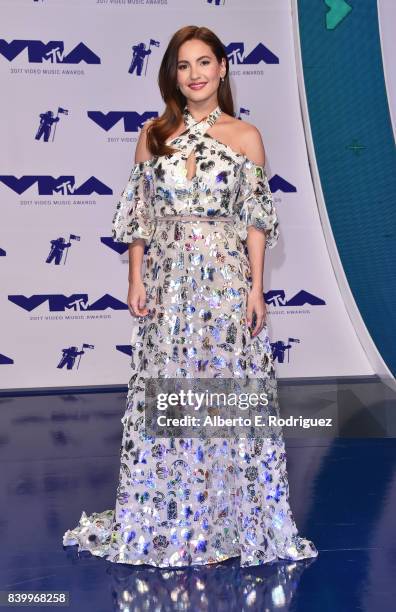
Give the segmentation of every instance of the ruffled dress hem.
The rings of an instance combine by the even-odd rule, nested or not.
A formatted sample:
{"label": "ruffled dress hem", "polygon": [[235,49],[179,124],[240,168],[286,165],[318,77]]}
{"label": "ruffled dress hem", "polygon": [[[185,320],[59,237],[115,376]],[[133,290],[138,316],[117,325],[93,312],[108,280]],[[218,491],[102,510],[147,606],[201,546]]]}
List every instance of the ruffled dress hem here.
{"label": "ruffled dress hem", "polygon": [[[154,557],[150,555],[149,551],[131,551],[130,545],[117,543],[118,533],[112,529],[114,516],[114,510],[107,510],[100,513],[94,513],[89,516],[83,511],[78,525],[74,529],[65,531],[63,538],[63,546],[78,545],[78,552],[87,551],[93,555],[104,558],[113,563],[119,563],[138,566],[147,565],[159,568],[175,568],[218,564],[232,558],[241,558],[240,567],[249,567],[275,563],[281,560],[296,561],[317,557],[318,551],[312,542],[296,534],[291,537],[288,545],[281,550],[274,540],[272,544],[274,548],[268,548],[267,553],[259,548],[244,551],[237,547],[234,551],[220,552],[215,555],[192,554],[185,548],[183,550],[175,545],[173,555],[165,551],[157,551]],[[164,562],[165,557],[169,558],[168,562]],[[135,554],[135,558],[130,557]]]}

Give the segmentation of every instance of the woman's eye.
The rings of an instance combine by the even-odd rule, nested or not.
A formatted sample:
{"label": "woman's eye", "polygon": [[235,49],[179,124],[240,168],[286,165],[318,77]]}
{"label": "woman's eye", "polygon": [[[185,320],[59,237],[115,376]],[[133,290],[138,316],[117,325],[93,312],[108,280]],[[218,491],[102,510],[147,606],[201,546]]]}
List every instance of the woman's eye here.
{"label": "woman's eye", "polygon": [[[210,60],[202,60],[202,62],[200,63],[205,64],[205,65],[210,63]],[[182,69],[187,68],[187,65],[179,65],[178,68],[182,70]]]}

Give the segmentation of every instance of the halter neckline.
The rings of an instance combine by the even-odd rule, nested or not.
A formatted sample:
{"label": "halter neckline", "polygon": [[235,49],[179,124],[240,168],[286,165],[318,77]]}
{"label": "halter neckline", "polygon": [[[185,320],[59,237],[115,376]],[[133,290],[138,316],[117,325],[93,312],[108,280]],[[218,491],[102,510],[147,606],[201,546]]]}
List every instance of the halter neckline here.
{"label": "halter neckline", "polygon": [[183,117],[186,128],[191,128],[199,125],[200,131],[204,128],[204,131],[213,125],[222,112],[220,106],[218,105],[205,117],[202,120],[198,121],[193,117],[186,104],[183,110]]}

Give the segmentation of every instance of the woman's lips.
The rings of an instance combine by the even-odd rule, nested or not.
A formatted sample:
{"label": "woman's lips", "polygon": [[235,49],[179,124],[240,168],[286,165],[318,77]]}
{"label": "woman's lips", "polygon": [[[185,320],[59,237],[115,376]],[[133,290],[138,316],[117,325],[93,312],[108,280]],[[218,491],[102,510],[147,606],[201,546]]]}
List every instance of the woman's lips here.
{"label": "woman's lips", "polygon": [[206,84],[207,83],[203,83],[199,84],[193,84],[189,86],[190,88],[195,90],[202,89]]}

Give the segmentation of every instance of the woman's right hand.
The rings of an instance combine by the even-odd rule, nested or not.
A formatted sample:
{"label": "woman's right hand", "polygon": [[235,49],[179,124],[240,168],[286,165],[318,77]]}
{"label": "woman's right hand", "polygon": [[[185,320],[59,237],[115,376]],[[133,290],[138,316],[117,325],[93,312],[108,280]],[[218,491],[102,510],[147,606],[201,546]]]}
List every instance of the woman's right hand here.
{"label": "woman's right hand", "polygon": [[146,306],[146,290],[143,281],[140,279],[129,283],[128,295],[127,300],[128,307],[132,315],[138,317],[146,316],[149,312]]}

